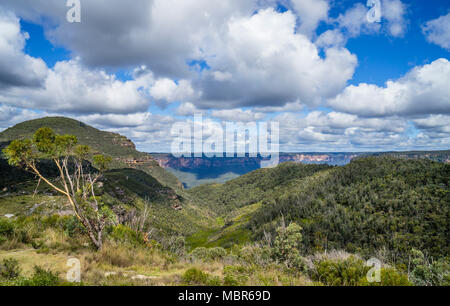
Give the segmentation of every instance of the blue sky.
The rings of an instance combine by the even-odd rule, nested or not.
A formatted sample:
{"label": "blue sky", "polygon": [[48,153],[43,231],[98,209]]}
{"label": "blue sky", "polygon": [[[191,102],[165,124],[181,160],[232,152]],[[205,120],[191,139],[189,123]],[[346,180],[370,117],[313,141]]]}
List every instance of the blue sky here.
{"label": "blue sky", "polygon": [[95,4],[81,0],[81,23],[69,23],[66,19],[67,8],[62,1],[50,0],[46,5],[7,0],[0,4],[0,20],[5,30],[0,32],[0,42],[5,41],[0,52],[0,110],[1,128],[6,128],[21,121],[44,116],[61,115],[77,118],[97,127],[123,133],[135,141],[142,151],[170,151],[171,127],[178,121],[191,121],[194,113],[203,113],[206,131],[213,133],[215,124],[230,121],[250,122],[272,120],[280,122],[281,151],[373,151],[431,149],[448,149],[450,142],[450,95],[446,85],[449,79],[450,2],[443,0],[421,1],[381,0],[381,21],[373,23],[367,21],[368,1],[348,0],[334,0],[230,1],[221,4],[200,0],[189,3],[173,0],[136,1],[135,7],[125,6],[119,1],[98,0]]}

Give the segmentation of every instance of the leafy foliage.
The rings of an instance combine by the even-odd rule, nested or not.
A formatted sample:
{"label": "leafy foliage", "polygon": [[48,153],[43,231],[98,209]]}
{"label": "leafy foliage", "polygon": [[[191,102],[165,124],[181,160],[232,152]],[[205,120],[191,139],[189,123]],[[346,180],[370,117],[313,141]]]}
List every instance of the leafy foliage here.
{"label": "leafy foliage", "polygon": [[286,263],[287,266],[295,268],[300,270],[304,268],[304,263],[299,251],[300,245],[302,240],[301,227],[295,223],[291,223],[288,227],[282,226],[277,229],[277,235],[273,247],[272,251],[272,255],[275,259]]}
{"label": "leafy foliage", "polygon": [[[28,140],[15,140],[3,151],[8,160],[9,164],[13,166],[23,167],[36,175],[53,189],[66,197],[70,203],[75,214],[86,229],[89,236],[93,244],[100,249],[102,246],[102,232],[108,217],[112,213],[97,198],[94,189],[94,185],[101,177],[101,173],[94,176],[84,166],[83,156],[78,155],[75,153],[87,153],[88,149],[85,147],[74,149],[78,141],[75,135],[57,135],[49,127],[42,127],[35,132],[32,141]],[[59,178],[62,186],[58,186],[51,182],[50,178],[43,176],[37,166],[37,160],[41,158],[53,160],[59,171]],[[111,158],[100,155],[96,155],[93,160],[98,166],[100,172],[104,172]],[[73,169],[69,161],[75,166]]]}
{"label": "leafy foliage", "polygon": [[303,180],[287,194],[271,199],[266,199],[263,206],[257,211],[248,226],[262,238],[264,232],[274,232],[274,220],[278,220],[283,216],[287,222],[298,222],[303,228],[303,249],[310,252],[331,249],[344,249],[350,252],[357,252],[363,255],[370,255],[381,249],[388,250],[389,259],[407,263],[409,251],[414,247],[423,250],[434,257],[439,257],[450,252],[448,240],[449,234],[448,221],[450,217],[450,194],[448,186],[449,182],[450,165],[423,160],[408,160],[386,157],[372,158],[354,160],[350,165],[318,173]]}
{"label": "leafy foliage", "polygon": [[14,259],[10,258],[11,259],[4,259],[2,263],[0,263],[0,277],[9,280],[14,279],[20,276],[21,272],[18,261]]}
{"label": "leafy foliage", "polygon": [[425,256],[421,251],[414,249],[411,253],[412,258],[411,263],[413,268],[411,274],[411,278],[413,282],[417,285],[422,286],[450,286],[450,261],[448,257],[437,260],[428,260]]}

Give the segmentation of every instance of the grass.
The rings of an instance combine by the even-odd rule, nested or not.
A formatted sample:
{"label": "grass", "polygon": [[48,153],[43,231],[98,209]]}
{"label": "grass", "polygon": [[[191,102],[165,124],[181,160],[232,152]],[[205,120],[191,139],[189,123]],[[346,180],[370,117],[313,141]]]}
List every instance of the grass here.
{"label": "grass", "polygon": [[27,215],[32,213],[37,213],[44,214],[54,212],[59,210],[63,210],[70,209],[66,204],[66,199],[61,196],[50,196],[37,194],[36,196],[30,195],[23,195],[4,197],[0,197],[0,216],[3,216],[7,214],[12,214],[16,216],[20,216]]}
{"label": "grass", "polygon": [[251,241],[251,233],[245,226],[255,212],[261,207],[261,203],[258,203],[243,207],[234,211],[225,217],[218,217],[216,220],[217,225],[214,229],[203,230],[198,232],[186,238],[187,247],[191,250],[200,247],[219,247],[230,248],[236,245],[242,245]]}
{"label": "grass", "polygon": [[31,276],[34,266],[37,265],[43,268],[52,270],[56,272],[62,276],[68,269],[66,265],[69,258],[72,258],[68,255],[63,253],[50,254],[46,254],[40,253],[33,249],[20,249],[22,250],[6,251],[0,251],[0,261],[6,259],[11,258],[15,259],[19,261],[23,276]]}

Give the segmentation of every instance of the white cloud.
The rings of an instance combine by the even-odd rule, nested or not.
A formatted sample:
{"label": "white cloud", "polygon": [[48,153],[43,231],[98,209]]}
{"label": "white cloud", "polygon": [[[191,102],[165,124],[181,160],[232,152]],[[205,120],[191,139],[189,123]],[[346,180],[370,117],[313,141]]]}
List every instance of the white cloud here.
{"label": "white cloud", "polygon": [[155,81],[155,82],[150,89],[150,95],[155,99],[162,102],[169,103],[177,101],[185,101],[193,97],[195,93],[191,86],[190,81],[182,80],[177,83],[170,79],[166,78],[162,78]]}
{"label": "white cloud", "polygon": [[332,30],[328,30],[321,34],[317,39],[315,43],[318,47],[327,48],[335,46],[337,47],[341,47],[345,45],[347,41],[347,39],[340,30],[336,29]]}
{"label": "white cloud", "polygon": [[387,20],[387,30],[390,35],[396,37],[400,37],[404,35],[406,28],[407,24],[405,18],[406,10],[406,6],[399,0],[382,0],[382,17]]}
{"label": "white cloud", "polygon": [[450,88],[447,83],[450,78],[450,62],[446,59],[442,58],[435,61],[430,64],[415,68],[408,73],[403,77],[395,81],[388,81],[385,87],[362,83],[357,86],[351,85],[335,98],[329,100],[329,105],[338,110],[360,115],[365,116],[391,116],[397,114],[405,115],[422,114],[436,114],[441,113],[445,114],[450,112]]}
{"label": "white cloud", "polygon": [[381,148],[388,150],[392,148],[404,145],[404,148],[413,147],[414,145],[405,133],[408,127],[406,119],[400,117],[380,118],[361,118],[355,115],[337,112],[333,112],[327,113],[319,111],[314,111],[305,115],[300,115],[293,113],[284,113],[273,119],[280,122],[280,138],[284,147],[289,147],[293,150],[302,151],[347,151],[351,150],[358,151],[365,151],[378,150]]}
{"label": "white cloud", "polygon": [[[132,66],[145,64],[159,76],[175,78],[182,78],[189,74],[189,68],[186,64],[186,59],[195,58],[201,54],[201,49],[204,44],[209,44],[220,38],[221,29],[231,17],[249,15],[260,7],[260,0],[232,0],[222,1],[200,0],[135,0],[131,3],[120,0],[106,0],[82,1],[82,10],[81,23],[76,25],[68,23],[65,19],[67,8],[64,1],[58,0],[48,0],[38,5],[30,5],[28,0],[2,0],[2,6],[13,8],[18,15],[46,25],[46,35],[56,44],[64,46],[82,59],[85,65],[98,67],[111,66],[115,67]],[[48,17],[43,20],[42,16]]]}
{"label": "white cloud", "polygon": [[176,111],[176,115],[181,116],[193,116],[197,113],[201,113],[201,111],[196,108],[195,105],[189,102],[184,102],[186,103],[183,103],[178,107]]}
{"label": "white cloud", "polygon": [[257,121],[262,120],[265,116],[265,114],[257,112],[250,110],[235,109],[231,109],[229,110],[218,110],[212,111],[212,116],[220,119],[225,121],[236,122],[244,122]]}
{"label": "white cloud", "polygon": [[18,123],[28,120],[34,119],[42,116],[42,114],[38,114],[37,112],[31,111],[0,104],[0,130],[8,128]]}
{"label": "white cloud", "polygon": [[253,108],[254,111],[263,113],[282,112],[298,112],[304,109],[305,109],[305,105],[300,102],[298,100],[294,102],[289,102],[287,103],[283,106],[275,106],[257,107]]}
{"label": "white cloud", "polygon": [[414,123],[418,128],[423,129],[429,130],[437,132],[446,133],[450,134],[450,116],[448,115],[430,115],[430,116],[413,120]]}
{"label": "white cloud", "polygon": [[322,21],[326,21],[328,17],[328,12],[330,8],[328,0],[292,0],[293,7],[295,11],[299,17],[300,21],[299,32],[308,36],[311,37],[314,33],[318,25]]}
{"label": "white cloud", "polygon": [[403,36],[407,28],[407,20],[405,19],[406,11],[406,6],[399,0],[381,0],[381,15],[380,22],[369,22],[367,16],[369,12],[369,8],[362,3],[357,3],[338,16],[338,17],[331,20],[336,24],[336,28],[326,31],[317,39],[316,43],[321,47],[338,46],[346,45],[347,39],[356,37],[362,34],[371,34],[384,33],[389,36],[398,37]]}
{"label": "white cloud", "polygon": [[39,86],[44,79],[47,73],[47,66],[41,59],[33,58],[23,53],[22,51],[29,34],[21,32],[19,20],[16,16],[9,12],[4,11],[0,7],[0,88],[12,86]]}
{"label": "white cloud", "polygon": [[368,8],[361,3],[357,3],[342,14],[337,17],[336,21],[339,27],[345,31],[348,36],[353,37],[359,36],[362,33],[371,33],[379,31],[380,27],[380,23],[372,23],[368,22],[367,18]]}
{"label": "white cloud", "polygon": [[324,98],[331,97],[340,92],[347,82],[353,75],[357,62],[356,56],[352,55],[347,49],[339,48],[331,48],[326,51],[325,58],[320,57],[317,48],[306,36],[295,32],[296,26],[296,16],[289,11],[280,14],[272,9],[262,10],[250,17],[233,18],[228,24],[221,43],[204,48],[205,53],[215,55],[208,59],[208,64],[213,70],[232,75],[232,79],[217,81],[217,76],[213,73],[204,72],[201,77],[193,86],[202,95],[198,101],[191,101],[201,108],[234,108],[246,106],[282,106],[289,102],[298,100],[307,105],[317,105]]}
{"label": "white cloud", "polygon": [[123,127],[136,127],[141,126],[147,124],[151,117],[151,113],[143,112],[144,113],[121,114],[93,114],[82,116],[77,117],[80,121],[95,125],[109,128],[112,127],[118,128]]}
{"label": "white cloud", "polygon": [[0,93],[0,102],[3,103],[20,107],[62,112],[83,113],[126,113],[144,111],[149,107],[149,97],[145,90],[153,77],[150,75],[144,75],[137,79],[123,82],[119,80],[113,75],[109,74],[102,70],[90,70],[82,66],[77,58],[69,61],[57,62],[53,69],[49,69],[47,75],[41,87],[13,87],[7,88]]}
{"label": "white cloud", "polygon": [[448,14],[427,22],[423,27],[423,31],[425,35],[427,40],[432,43],[436,44],[449,51],[450,51],[450,12]]}

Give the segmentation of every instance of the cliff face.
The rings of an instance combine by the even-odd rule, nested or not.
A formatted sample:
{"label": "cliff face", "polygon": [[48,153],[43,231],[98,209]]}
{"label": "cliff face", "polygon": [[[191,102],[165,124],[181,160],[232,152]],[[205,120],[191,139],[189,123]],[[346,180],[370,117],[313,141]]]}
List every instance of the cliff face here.
{"label": "cliff face", "polygon": [[238,158],[193,158],[185,157],[177,158],[171,155],[167,155],[163,157],[154,157],[158,162],[161,167],[166,168],[170,168],[179,170],[182,169],[208,168],[223,167],[235,167],[239,166],[248,167],[259,167],[261,159],[259,158],[252,158],[248,157]]}
{"label": "cliff face", "polygon": [[[160,167],[192,172],[198,172],[199,169],[207,170],[208,169],[222,169],[222,172],[233,172],[241,174],[260,168],[262,157],[233,157],[235,158],[217,157],[211,158],[203,157],[199,158],[195,157],[185,157],[177,158],[170,154],[152,154],[153,158],[159,163]],[[386,155],[403,158],[418,159],[428,159],[439,162],[450,163],[450,151],[437,151],[435,152],[397,152],[375,153],[280,153],[279,160],[280,163],[289,162],[312,164],[345,165],[349,163],[354,159],[361,156],[370,155]]]}
{"label": "cliff face", "polygon": [[[248,169],[253,170],[260,168],[261,162],[264,159],[260,157],[246,157],[222,158],[216,157],[212,158],[202,157],[185,157],[177,158],[170,154],[155,154],[151,156],[158,161],[160,167],[166,168],[170,168],[178,170],[189,170],[194,171],[200,169],[222,168],[226,170],[240,169],[244,171]],[[287,162],[324,164],[339,165],[345,165],[360,154],[348,153],[328,153],[324,154],[304,153],[281,153],[279,159],[281,163]]]}
{"label": "cliff face", "polygon": [[126,137],[119,134],[113,133],[112,132],[113,137],[112,142],[116,145],[120,146],[121,147],[131,148],[131,149],[135,150],[136,148],[135,144],[129,139]]}

